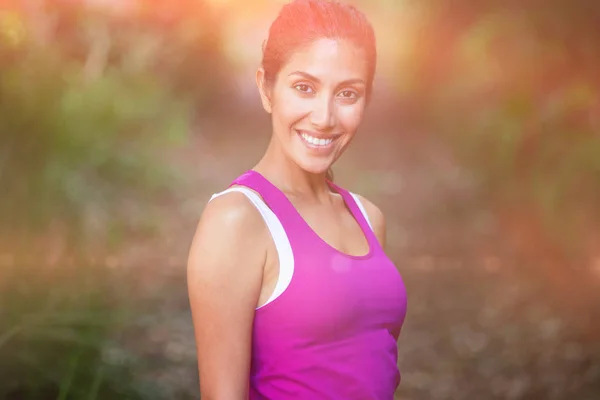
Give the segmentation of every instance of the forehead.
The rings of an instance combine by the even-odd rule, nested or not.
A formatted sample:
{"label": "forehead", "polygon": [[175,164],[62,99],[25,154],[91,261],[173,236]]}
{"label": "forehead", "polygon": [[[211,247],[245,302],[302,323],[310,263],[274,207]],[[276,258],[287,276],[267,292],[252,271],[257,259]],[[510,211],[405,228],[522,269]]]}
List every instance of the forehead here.
{"label": "forehead", "polygon": [[366,82],[368,78],[368,72],[367,57],[364,50],[348,40],[330,39],[323,38],[313,42],[306,46],[294,52],[283,67],[281,72],[286,76],[296,71],[304,72],[314,76],[323,81],[342,81],[350,79],[361,79]]}

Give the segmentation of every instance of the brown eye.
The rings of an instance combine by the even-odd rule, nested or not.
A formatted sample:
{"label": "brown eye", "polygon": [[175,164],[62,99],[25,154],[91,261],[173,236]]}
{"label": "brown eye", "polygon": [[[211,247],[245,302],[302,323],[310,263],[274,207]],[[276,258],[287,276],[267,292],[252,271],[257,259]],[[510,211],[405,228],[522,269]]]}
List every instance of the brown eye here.
{"label": "brown eye", "polygon": [[305,84],[300,84],[293,87],[295,88],[295,89],[303,93],[310,93],[312,92],[312,88],[309,85]]}
{"label": "brown eye", "polygon": [[358,97],[356,93],[353,91],[349,90],[345,90],[340,93],[340,94],[342,98],[351,99]]}

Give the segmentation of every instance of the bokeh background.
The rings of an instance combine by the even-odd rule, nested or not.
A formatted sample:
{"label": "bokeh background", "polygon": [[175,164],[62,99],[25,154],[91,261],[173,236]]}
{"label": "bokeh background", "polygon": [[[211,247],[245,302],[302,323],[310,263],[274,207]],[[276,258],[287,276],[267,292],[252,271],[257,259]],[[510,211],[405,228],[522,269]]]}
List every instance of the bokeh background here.
{"label": "bokeh background", "polygon": [[[0,11],[0,399],[199,399],[195,350],[185,277],[187,254],[200,213],[209,197],[258,160],[270,138],[269,122],[259,105],[253,74],[260,60],[262,43],[282,0],[1,0]],[[406,400],[453,399],[600,400],[600,3],[596,1],[394,0],[353,0],[372,19],[379,41],[379,66],[374,98],[360,134],[335,168],[336,181],[378,203],[387,216],[390,253],[409,287],[409,313],[399,343],[403,380],[397,397]]]}

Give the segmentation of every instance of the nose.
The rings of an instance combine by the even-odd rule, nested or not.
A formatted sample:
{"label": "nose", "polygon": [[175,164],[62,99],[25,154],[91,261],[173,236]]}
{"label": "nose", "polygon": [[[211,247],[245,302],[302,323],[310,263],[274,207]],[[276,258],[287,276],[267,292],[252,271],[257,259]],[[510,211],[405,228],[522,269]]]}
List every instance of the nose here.
{"label": "nose", "polygon": [[314,104],[310,114],[310,121],[313,126],[318,129],[324,131],[332,129],[336,125],[335,107],[331,99],[327,96],[320,96],[314,99]]}

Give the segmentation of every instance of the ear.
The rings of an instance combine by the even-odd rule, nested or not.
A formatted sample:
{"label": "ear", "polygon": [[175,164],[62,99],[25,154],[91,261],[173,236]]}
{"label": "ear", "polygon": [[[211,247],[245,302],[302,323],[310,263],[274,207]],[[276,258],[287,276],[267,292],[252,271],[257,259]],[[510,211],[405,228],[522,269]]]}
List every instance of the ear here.
{"label": "ear", "polygon": [[261,66],[256,73],[256,83],[260,94],[261,100],[263,107],[267,113],[271,113],[272,111],[271,99],[270,92],[270,88],[269,88],[265,78],[265,71]]}

